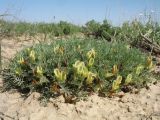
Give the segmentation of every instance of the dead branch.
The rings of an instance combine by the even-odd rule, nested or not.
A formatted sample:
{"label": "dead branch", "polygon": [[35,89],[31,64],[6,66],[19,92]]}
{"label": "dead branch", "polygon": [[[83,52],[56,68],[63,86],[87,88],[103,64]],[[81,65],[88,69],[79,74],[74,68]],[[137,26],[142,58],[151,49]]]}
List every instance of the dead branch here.
{"label": "dead branch", "polygon": [[142,38],[142,40],[140,44],[141,44],[141,46],[149,49],[152,50],[153,53],[156,54],[160,54],[160,46],[157,44],[153,42],[154,41],[146,37],[141,33],[140,35]]}

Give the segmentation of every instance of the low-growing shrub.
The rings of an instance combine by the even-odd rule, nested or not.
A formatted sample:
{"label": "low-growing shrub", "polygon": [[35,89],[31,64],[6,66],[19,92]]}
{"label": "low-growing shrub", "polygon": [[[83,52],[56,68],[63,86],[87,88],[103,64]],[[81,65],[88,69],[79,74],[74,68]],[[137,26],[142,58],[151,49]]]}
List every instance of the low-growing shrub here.
{"label": "low-growing shrub", "polygon": [[30,92],[35,91],[42,93],[42,95],[48,98],[63,94],[67,94],[73,96],[83,96],[89,94],[87,93],[95,92],[107,94],[108,93],[120,91],[123,88],[130,85],[141,86],[147,79],[149,71],[153,66],[152,59],[150,56],[148,57],[140,52],[138,49],[132,48],[128,45],[124,43],[111,43],[101,40],[59,40],[49,44],[38,44],[30,48],[27,48],[18,53],[15,57],[11,62],[8,69],[3,74],[4,80],[4,84],[6,89],[15,88],[21,91],[26,91]]}

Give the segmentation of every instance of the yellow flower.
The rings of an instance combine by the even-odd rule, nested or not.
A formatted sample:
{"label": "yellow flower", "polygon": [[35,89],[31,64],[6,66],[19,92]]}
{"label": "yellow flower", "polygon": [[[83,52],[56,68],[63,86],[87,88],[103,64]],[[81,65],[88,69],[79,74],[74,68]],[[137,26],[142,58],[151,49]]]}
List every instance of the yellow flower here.
{"label": "yellow flower", "polygon": [[88,63],[88,67],[89,65],[91,67],[94,63],[94,58],[90,58]]}
{"label": "yellow flower", "polygon": [[16,75],[21,75],[22,74],[22,70],[19,68],[18,67],[15,71]]}
{"label": "yellow flower", "polygon": [[59,49],[59,53],[63,55],[64,53],[64,47],[60,47]]}
{"label": "yellow flower", "polygon": [[58,44],[55,48],[54,46],[54,53],[57,53],[59,48],[59,46]]}
{"label": "yellow flower", "polygon": [[112,72],[114,75],[118,73],[118,69],[117,65],[114,65],[112,69]]}
{"label": "yellow flower", "polygon": [[35,61],[35,54],[34,50],[31,50],[30,53],[29,57],[34,61]]}
{"label": "yellow flower", "polygon": [[19,64],[24,64],[25,62],[23,57],[21,57],[18,61]]}
{"label": "yellow flower", "polygon": [[139,75],[141,74],[144,69],[144,66],[142,65],[138,65],[136,69],[136,74]]}
{"label": "yellow flower", "polygon": [[88,71],[87,67],[84,67],[82,74],[83,77],[87,77],[88,73]]}
{"label": "yellow flower", "polygon": [[42,76],[43,76],[43,70],[41,66],[37,66],[37,70],[36,71],[37,75]]}
{"label": "yellow flower", "polygon": [[113,81],[112,87],[112,91],[115,91],[119,89],[122,79],[122,76],[118,75],[116,80]]}
{"label": "yellow flower", "polygon": [[64,53],[64,48],[59,46],[58,44],[54,49],[54,53],[58,54],[56,53],[60,54],[59,53],[63,55]]}
{"label": "yellow flower", "polygon": [[78,67],[81,63],[82,62],[78,60],[74,63],[76,64],[73,64],[74,69],[75,68],[79,68]]}
{"label": "yellow flower", "polygon": [[84,76],[82,77],[87,77],[88,71],[87,67],[85,65],[83,61],[79,66],[78,65],[77,72],[78,74]]}
{"label": "yellow flower", "polygon": [[132,79],[132,74],[128,74],[125,81],[125,85],[129,85],[127,84],[131,83]]}
{"label": "yellow flower", "polygon": [[78,45],[78,49],[82,48],[80,47],[82,46]]}
{"label": "yellow flower", "polygon": [[88,73],[88,70],[84,63],[85,62],[82,62],[78,60],[78,61],[75,62],[75,64],[73,64],[73,66],[76,70],[77,74],[84,76],[82,77],[87,77]]}
{"label": "yellow flower", "polygon": [[150,57],[147,57],[147,68],[150,69],[153,67],[152,56],[148,56]]}
{"label": "yellow flower", "polygon": [[93,58],[95,58],[96,53],[94,49],[90,49],[92,50],[88,51],[87,56],[88,59]]}
{"label": "yellow flower", "polygon": [[54,68],[54,73],[57,80],[61,81],[65,81],[66,79],[66,73],[65,72],[60,70],[57,68],[55,70]]}
{"label": "yellow flower", "polygon": [[105,76],[107,78],[113,77],[115,75],[112,73],[107,72]]}
{"label": "yellow flower", "polygon": [[86,81],[87,84],[92,84],[93,81],[96,76],[97,75],[91,72],[88,72],[87,78]]}

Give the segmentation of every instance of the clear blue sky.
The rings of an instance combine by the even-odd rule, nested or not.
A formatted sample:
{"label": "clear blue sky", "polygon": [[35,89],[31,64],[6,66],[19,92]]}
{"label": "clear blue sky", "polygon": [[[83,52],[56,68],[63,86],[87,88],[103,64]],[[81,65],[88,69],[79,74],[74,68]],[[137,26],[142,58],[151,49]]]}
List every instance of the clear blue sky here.
{"label": "clear blue sky", "polygon": [[5,12],[12,14],[22,21],[33,22],[57,22],[61,20],[72,22],[76,24],[82,24],[86,23],[86,21],[93,19],[97,21],[102,22],[105,18],[106,17],[112,23],[116,25],[118,25],[124,21],[133,19],[136,17],[142,17],[145,11],[152,14],[154,17],[154,19],[158,19],[160,22],[160,0],[0,0],[0,14],[1,14]]}

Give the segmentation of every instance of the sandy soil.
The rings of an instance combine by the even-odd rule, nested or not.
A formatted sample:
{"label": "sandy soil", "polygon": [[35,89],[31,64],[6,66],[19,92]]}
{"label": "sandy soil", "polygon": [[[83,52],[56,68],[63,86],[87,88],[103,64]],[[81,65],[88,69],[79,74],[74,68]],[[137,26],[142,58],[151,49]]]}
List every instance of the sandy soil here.
{"label": "sandy soil", "polygon": [[149,86],[149,90],[145,89],[141,89],[139,93],[138,94],[132,93],[127,93],[121,98],[117,97],[111,98],[106,98],[98,97],[96,94],[91,96],[85,101],[80,101],[75,104],[76,105],[64,103],[64,100],[62,96],[56,99],[50,99],[50,101],[47,105],[46,107],[42,106],[38,100],[38,99],[40,95],[37,93],[33,93],[26,99],[22,98],[20,94],[20,93],[13,91],[8,92],[0,93],[0,119],[3,120],[13,120],[11,119],[20,120],[160,120],[160,82],[156,85],[152,84]]}
{"label": "sandy soil", "polygon": [[[29,97],[25,99],[15,90],[10,91],[6,92],[0,92],[0,120],[57,120],[160,120],[160,82],[156,83],[158,84],[153,84],[153,83],[149,85],[149,89],[142,88],[137,94],[137,90],[133,91],[133,93],[118,93],[124,95],[122,98],[117,97],[111,98],[107,98],[99,97],[95,94],[88,97],[86,101],[80,101],[75,104],[76,105],[64,103],[64,100],[62,96],[56,99],[50,99],[50,101],[45,108],[38,100],[40,96],[39,93],[32,93]],[[12,58],[15,53],[20,50],[25,46],[30,46],[34,42],[28,41],[21,43],[14,42],[9,40],[3,40],[2,43],[2,50],[3,62],[5,63],[8,59]],[[0,78],[0,89],[3,84]]]}
{"label": "sandy soil", "polygon": [[[11,38],[9,39],[3,39],[2,42],[2,58],[3,66],[6,66],[11,58],[13,58],[16,53],[21,50],[25,47],[30,46],[39,42],[35,40],[34,41],[28,40],[30,41],[21,41],[20,43],[20,41],[16,39],[11,39]],[[20,38],[23,39],[25,38]]]}

